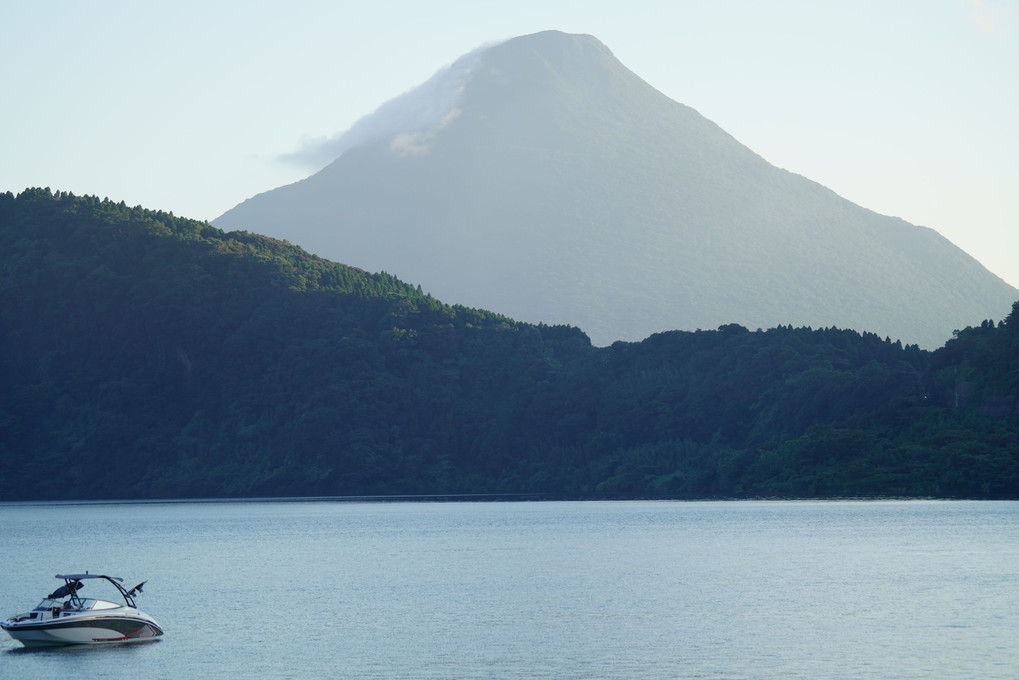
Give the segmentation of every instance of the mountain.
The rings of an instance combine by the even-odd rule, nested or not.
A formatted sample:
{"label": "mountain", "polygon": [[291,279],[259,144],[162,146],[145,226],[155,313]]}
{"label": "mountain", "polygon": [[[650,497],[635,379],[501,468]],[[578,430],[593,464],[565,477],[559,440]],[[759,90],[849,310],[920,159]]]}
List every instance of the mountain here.
{"label": "mountain", "polygon": [[850,330],[781,327],[753,332],[732,323],[714,331],[659,333],[642,341],[595,348],[578,328],[527,324],[487,311],[443,304],[413,285],[315,257],[288,243],[245,232],[225,232],[202,222],[91,197],[34,189],[0,197],[0,500],[514,493],[563,498],[905,496],[1019,498],[1019,301],[1005,320],[965,329],[935,353]]}
{"label": "mountain", "polygon": [[245,229],[289,240],[321,256],[413,281],[443,300],[496,310],[520,320],[578,325],[598,344],[639,339],[659,330],[712,328],[731,322],[762,329],[781,324],[856,328],[928,347],[939,346],[972,318],[1001,318],[1019,293],[933,230],[871,212],[802,177],[774,167],[692,109],[669,99],[623,66],[602,43],[591,36],[546,32],[518,38],[470,53],[416,90],[385,104],[326,149],[339,157],[308,179],[252,197],[213,221],[221,229]]}

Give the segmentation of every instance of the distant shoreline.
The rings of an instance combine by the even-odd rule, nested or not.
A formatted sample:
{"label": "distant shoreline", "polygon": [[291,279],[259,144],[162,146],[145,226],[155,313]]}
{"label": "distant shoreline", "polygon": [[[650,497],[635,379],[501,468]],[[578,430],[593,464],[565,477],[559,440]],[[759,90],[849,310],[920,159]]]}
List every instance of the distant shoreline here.
{"label": "distant shoreline", "polygon": [[681,503],[712,503],[729,502],[746,503],[759,502],[782,503],[899,502],[1019,502],[1013,499],[957,498],[929,497],[880,496],[836,497],[789,497],[731,498],[622,498],[569,497],[538,494],[494,494],[431,494],[314,496],[215,498],[139,499],[8,501],[0,501],[0,507],[85,506],[109,505],[202,504],[224,504],[239,503],[258,504],[281,503],[387,503],[410,502],[448,503],[471,502],[658,502]]}

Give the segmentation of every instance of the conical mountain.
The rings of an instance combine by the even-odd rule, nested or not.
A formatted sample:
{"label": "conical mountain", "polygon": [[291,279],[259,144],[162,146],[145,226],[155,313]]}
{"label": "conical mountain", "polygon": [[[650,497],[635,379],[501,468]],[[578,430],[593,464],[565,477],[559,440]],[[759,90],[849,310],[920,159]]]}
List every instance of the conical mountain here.
{"label": "conical mountain", "polygon": [[324,257],[374,271],[383,270],[416,284],[446,302],[490,309],[524,321],[578,325],[598,344],[638,339],[664,329],[711,329],[730,322],[761,329],[781,324],[848,327],[930,347],[940,346],[956,330],[988,318],[1003,319],[1019,293],[936,232],[866,210],[809,180],[771,165],[694,110],[667,98],[622,65],[602,43],[590,36],[545,32],[518,38],[471,53],[421,87],[381,107],[338,141],[336,160],[308,179],[252,197],[214,221],[217,227],[252,231],[286,239]]}

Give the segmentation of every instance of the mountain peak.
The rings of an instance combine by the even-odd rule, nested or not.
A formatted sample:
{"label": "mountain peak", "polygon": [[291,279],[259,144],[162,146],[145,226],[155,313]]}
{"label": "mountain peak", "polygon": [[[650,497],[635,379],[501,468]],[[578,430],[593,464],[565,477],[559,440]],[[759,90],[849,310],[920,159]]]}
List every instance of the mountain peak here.
{"label": "mountain peak", "polygon": [[332,138],[313,141],[295,153],[285,156],[286,160],[319,168],[336,159],[352,148],[373,143],[387,143],[392,151],[405,154],[421,153],[427,150],[427,140],[461,114],[461,102],[472,81],[480,70],[505,87],[507,82],[537,84],[554,80],[558,86],[565,82],[584,80],[577,66],[584,65],[589,71],[591,63],[615,61],[608,49],[593,36],[568,34],[551,30],[480,46],[439,70],[424,83],[384,103],[372,113],[361,118],[348,130]]}
{"label": "mountain peak", "polygon": [[730,323],[765,328],[782,324],[850,327],[934,347],[976,318],[1003,318],[1018,293],[938,234],[861,208],[807,179],[772,166],[694,110],[663,95],[622,65],[596,37],[547,31],[476,49],[415,89],[379,107],[336,140],[330,165],[305,180],[249,199],[215,221],[216,226],[256,231],[287,239],[325,257],[370,270],[384,270],[421,286],[444,301],[491,309],[524,321],[579,325],[597,344],[638,339],[660,330],[710,328]]}
{"label": "mountain peak", "polygon": [[610,50],[603,43],[593,36],[585,34],[568,34],[554,29],[533,34],[518,37],[490,46],[486,51],[491,62],[514,68],[525,64],[529,61],[537,63],[543,62],[557,69],[561,70],[579,67],[587,69],[601,60],[616,60]]}

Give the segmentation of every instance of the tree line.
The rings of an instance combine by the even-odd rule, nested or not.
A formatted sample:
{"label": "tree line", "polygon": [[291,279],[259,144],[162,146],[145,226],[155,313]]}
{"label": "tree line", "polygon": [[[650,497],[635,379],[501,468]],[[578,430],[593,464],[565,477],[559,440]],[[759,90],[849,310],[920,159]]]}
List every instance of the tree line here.
{"label": "tree line", "polygon": [[594,348],[580,328],[521,323],[491,311],[448,305],[387,273],[372,273],[312,256],[293,244],[245,232],[223,232],[205,222],[46,188],[0,196],[0,500],[508,493],[577,498],[661,497],[704,498],[871,496],[1019,498],[1019,302],[1006,319],[965,328],[935,352],[856,330],[781,327],[752,331],[734,324],[709,331],[660,333],[641,341]]}

